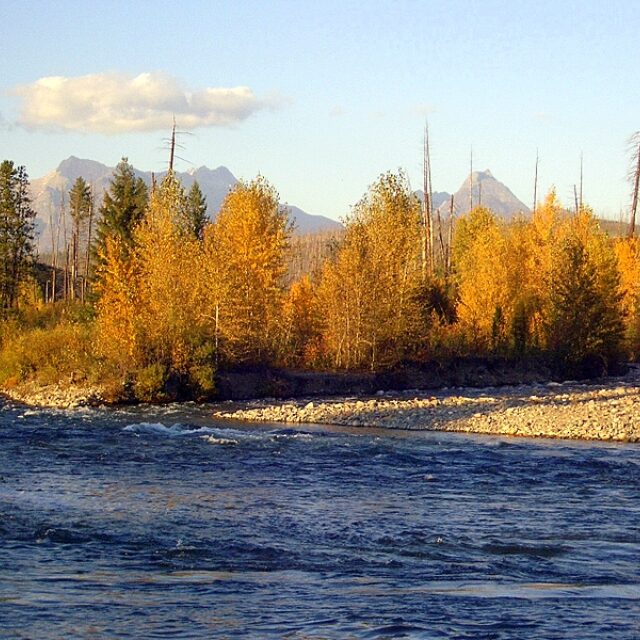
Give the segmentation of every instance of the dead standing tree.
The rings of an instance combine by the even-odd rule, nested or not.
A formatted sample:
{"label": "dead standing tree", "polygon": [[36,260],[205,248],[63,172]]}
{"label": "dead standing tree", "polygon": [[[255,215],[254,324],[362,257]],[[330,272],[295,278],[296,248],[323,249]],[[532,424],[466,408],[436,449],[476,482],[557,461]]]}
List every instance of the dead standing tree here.
{"label": "dead standing tree", "polygon": [[533,207],[532,212],[534,217],[536,213],[537,203],[537,195],[538,177],[539,155],[538,148],[536,152],[535,170],[534,181]]}
{"label": "dead standing tree", "polygon": [[89,210],[88,221],[87,236],[84,271],[84,277],[82,285],[82,302],[85,301],[89,279],[92,236],[92,229],[95,207],[95,190],[92,184],[90,191]]}
{"label": "dead standing tree", "polygon": [[630,173],[630,178],[633,186],[632,191],[632,201],[630,215],[629,229],[628,233],[629,237],[633,237],[635,233],[636,213],[637,209],[640,183],[640,131],[638,131],[630,138],[630,146],[632,150],[632,169]]}
{"label": "dead standing tree", "polygon": [[429,141],[428,123],[425,123],[423,158],[423,218],[422,222],[423,228],[422,256],[423,276],[424,282],[433,272],[433,222],[432,199],[431,171]]}

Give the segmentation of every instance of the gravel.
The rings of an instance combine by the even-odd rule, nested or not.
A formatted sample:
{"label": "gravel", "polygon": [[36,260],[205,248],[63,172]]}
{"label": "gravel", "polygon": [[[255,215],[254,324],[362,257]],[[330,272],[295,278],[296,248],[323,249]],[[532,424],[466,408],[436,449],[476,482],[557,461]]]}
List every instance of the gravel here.
{"label": "gravel", "polygon": [[316,400],[266,401],[254,402],[241,409],[214,411],[214,417],[233,420],[295,424],[309,423],[361,427],[379,427],[393,429],[450,431],[517,436],[640,442],[640,371],[634,368],[625,377],[600,381],[596,384],[554,383],[495,388],[476,389],[464,388],[443,390],[437,393],[394,393],[378,392],[375,397]]}

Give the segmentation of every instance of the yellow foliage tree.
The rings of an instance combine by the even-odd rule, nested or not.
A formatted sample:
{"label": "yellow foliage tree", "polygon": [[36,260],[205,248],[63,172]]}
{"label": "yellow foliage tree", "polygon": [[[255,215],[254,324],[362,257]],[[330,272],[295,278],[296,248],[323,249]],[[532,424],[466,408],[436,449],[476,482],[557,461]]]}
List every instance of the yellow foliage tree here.
{"label": "yellow foliage tree", "polygon": [[117,369],[121,375],[136,369],[142,362],[142,341],[138,319],[139,303],[139,281],[137,265],[130,257],[128,247],[123,246],[122,240],[116,236],[107,236],[99,257],[99,270],[96,282],[98,297],[96,328],[98,353]]}
{"label": "yellow foliage tree", "polygon": [[199,294],[199,277],[202,260],[201,242],[183,227],[183,213],[186,203],[184,192],[178,181],[170,173],[158,189],[152,193],[146,216],[135,231],[135,259],[138,265],[139,279],[139,304],[138,317],[142,328],[148,362],[164,366],[167,371],[182,376],[188,376],[190,367],[200,360],[199,353],[210,331],[210,325],[203,307],[204,303]]}
{"label": "yellow foliage tree", "polygon": [[543,204],[536,207],[524,241],[528,247],[526,266],[527,281],[526,290],[526,322],[531,341],[536,347],[541,347],[544,341],[545,329],[545,320],[549,311],[549,284],[554,265],[554,250],[560,226],[567,218],[567,213],[558,200],[554,188],[547,195]]}
{"label": "yellow foliage tree", "polygon": [[355,207],[352,215],[347,221],[345,238],[335,261],[325,267],[319,289],[320,308],[323,315],[323,340],[333,366],[340,368],[349,368],[389,366],[414,352],[423,330],[418,293],[421,281],[420,216],[419,201],[414,197],[404,174],[383,174]]}
{"label": "yellow foliage tree", "polygon": [[132,378],[136,386],[136,395],[142,399],[163,399],[168,381],[177,387],[189,385],[204,393],[213,389],[213,373],[212,324],[204,306],[206,302],[202,295],[202,244],[183,228],[184,191],[178,181],[170,174],[152,194],[144,217],[133,233],[133,248],[125,251],[117,239],[107,237],[99,280],[100,294],[97,323],[101,352],[108,362],[116,364],[122,376]]}
{"label": "yellow foliage tree", "polygon": [[296,366],[307,364],[313,365],[315,360],[318,360],[321,355],[318,351],[320,347],[320,320],[316,292],[309,276],[305,275],[292,284],[284,301],[282,313],[282,323],[283,331],[280,352],[280,359],[285,365]]}
{"label": "yellow foliage tree", "polygon": [[286,210],[280,206],[277,192],[264,178],[259,177],[248,183],[240,182],[230,192],[223,203],[216,221],[205,233],[205,250],[209,264],[208,269],[217,284],[209,296],[211,309],[216,309],[217,331],[226,358],[231,361],[267,361],[276,352],[281,330],[280,322],[282,309],[284,276],[286,271],[286,255],[291,231]]}
{"label": "yellow foliage tree", "polygon": [[458,221],[454,238],[453,249],[455,276],[457,281],[459,298],[457,314],[461,330],[470,342],[474,351],[484,352],[496,349],[507,340],[507,329],[513,317],[514,301],[509,289],[507,246],[504,234],[494,213],[484,207],[477,207]]}
{"label": "yellow foliage tree", "polygon": [[636,237],[629,237],[616,241],[615,250],[618,266],[618,271],[620,275],[621,309],[625,325],[626,346],[629,356],[636,361],[640,356],[640,239]]}

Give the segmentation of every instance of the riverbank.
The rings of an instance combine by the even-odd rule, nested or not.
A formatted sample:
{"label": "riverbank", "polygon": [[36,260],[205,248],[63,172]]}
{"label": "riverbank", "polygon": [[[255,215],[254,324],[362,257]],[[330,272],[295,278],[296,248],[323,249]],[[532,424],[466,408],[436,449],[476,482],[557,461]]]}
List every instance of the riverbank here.
{"label": "riverbank", "polygon": [[95,406],[107,404],[103,390],[100,386],[66,385],[55,384],[47,385],[41,385],[34,382],[26,382],[19,385],[1,388],[0,392],[10,399],[30,406],[60,408],[73,408],[83,406]]}
{"label": "riverbank", "polygon": [[633,366],[627,375],[587,384],[569,383],[539,383],[509,387],[476,389],[466,388],[447,389],[433,393],[416,392],[388,393],[379,391],[375,397],[288,401],[284,403],[272,401],[253,402],[241,409],[231,410],[217,409],[213,415],[217,418],[255,422],[274,422],[290,424],[314,423],[356,427],[378,427],[394,429],[447,431],[514,436],[640,442],[640,371]]}
{"label": "riverbank", "polygon": [[[217,419],[294,424],[326,424],[354,427],[373,427],[395,429],[447,431],[515,436],[640,442],[640,368],[633,365],[625,376],[603,379],[588,383],[564,382],[536,382],[509,386],[459,387],[436,390],[384,391],[357,393],[353,397],[321,398],[315,396],[279,402],[274,399],[249,401],[240,409],[223,408],[218,404],[212,415]],[[12,399],[32,406],[66,408],[108,404],[100,387],[41,385],[26,383],[18,387],[3,389],[2,393]]]}

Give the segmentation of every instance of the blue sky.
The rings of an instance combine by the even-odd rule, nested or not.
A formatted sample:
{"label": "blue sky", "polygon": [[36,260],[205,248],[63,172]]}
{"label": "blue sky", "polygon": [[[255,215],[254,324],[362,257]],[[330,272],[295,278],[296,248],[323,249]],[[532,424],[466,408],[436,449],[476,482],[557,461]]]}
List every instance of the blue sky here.
{"label": "blue sky", "polygon": [[180,168],[226,165],[237,177],[249,179],[260,173],[270,179],[284,200],[309,212],[338,218],[345,215],[381,172],[404,168],[416,189],[421,185],[422,138],[425,115],[430,121],[434,190],[454,192],[469,173],[469,148],[473,147],[474,169],[489,169],[530,206],[536,149],[540,154],[539,193],[554,185],[561,199],[570,204],[584,154],[584,198],[599,214],[615,217],[629,205],[627,138],[640,127],[640,66],[637,62],[640,12],[635,1],[475,2],[452,1],[228,2],[47,2],[0,0],[0,156],[25,165],[33,178],[46,174],[70,154],[114,165],[124,155],[139,169],[160,170],[167,164],[163,140],[169,134],[172,112],[189,135],[183,136]]}

